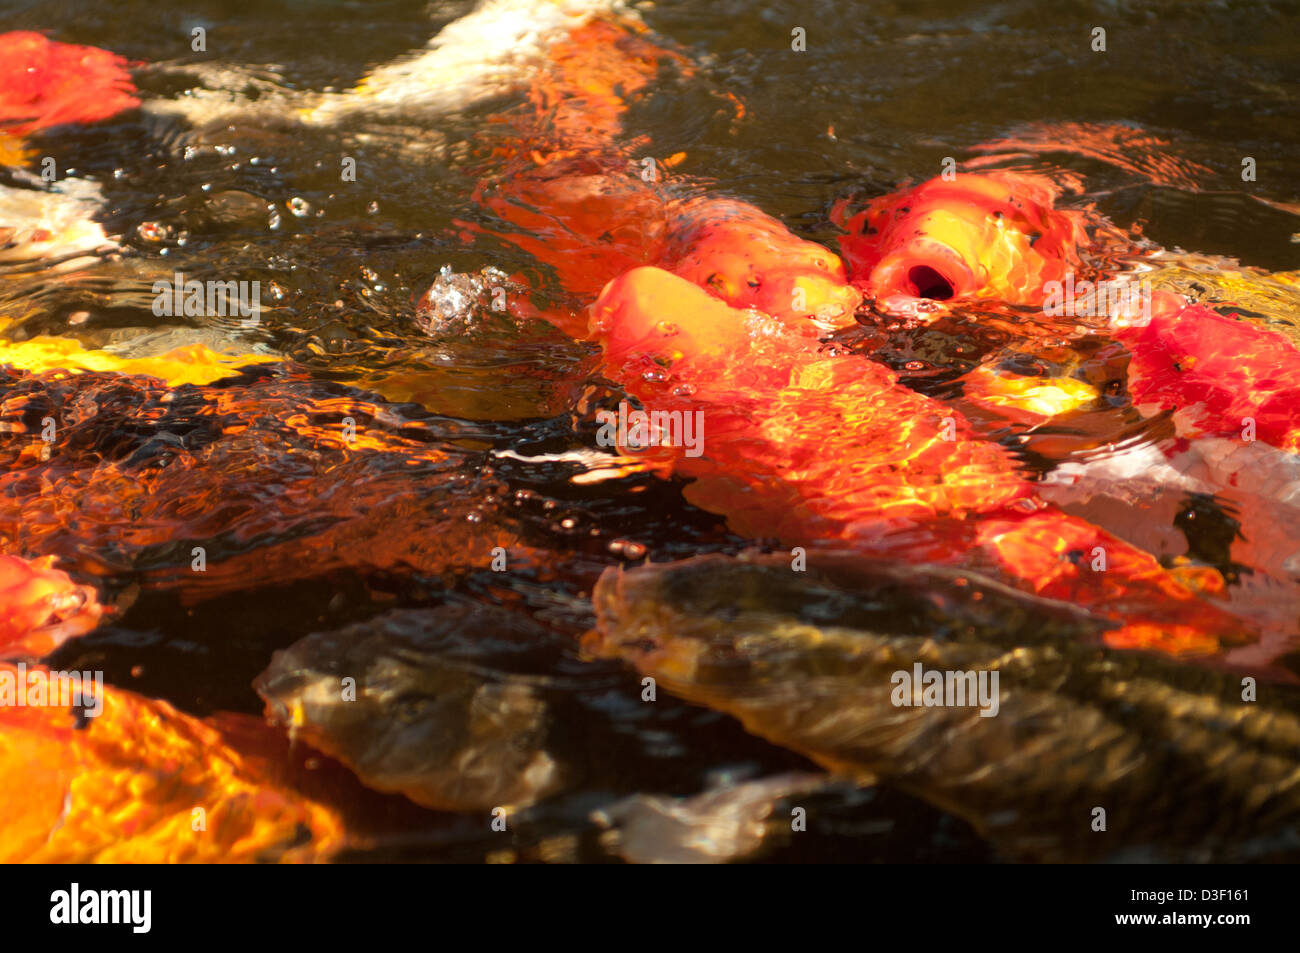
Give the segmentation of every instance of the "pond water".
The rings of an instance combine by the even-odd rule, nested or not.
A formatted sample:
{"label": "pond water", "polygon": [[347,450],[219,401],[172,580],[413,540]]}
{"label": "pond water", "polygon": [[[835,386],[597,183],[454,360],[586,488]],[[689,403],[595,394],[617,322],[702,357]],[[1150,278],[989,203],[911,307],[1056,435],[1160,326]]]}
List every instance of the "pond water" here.
{"label": "pond water", "polygon": [[[463,700],[487,671],[542,700],[538,744],[562,769],[544,798],[515,817],[506,846],[478,810],[438,810],[366,788],[331,758],[316,759],[358,840],[343,860],[614,860],[592,815],[637,794],[685,798],[729,782],[820,772],[813,760],[747,732],[735,717],[662,691],[647,705],[638,672],[580,648],[595,619],[590,596],[603,568],[743,551],[755,544],[682,497],[683,481],[641,473],[582,480],[595,443],[588,408],[618,392],[600,373],[599,350],[545,323],[490,316],[430,334],[417,305],[443,269],[528,276],[539,307],[567,300],[529,253],[479,233],[500,223],[472,196],[484,162],[476,144],[510,98],[453,110],[357,111],[330,128],[292,125],[290,95],[350,89],[372,69],[418,47],[474,4],[401,1],[142,2],[3,1],[0,30],[40,30],[55,39],[107,48],[145,66],[135,76],[145,101],[182,98],[195,86],[234,88],[259,107],[226,123],[134,110],[97,125],[57,127],[34,141],[63,174],[97,182],[104,198],[95,217],[123,250],[74,270],[30,267],[0,274],[0,306],[13,342],[49,334],[133,358],[192,343],[267,359],[218,384],[189,389],[105,381],[10,391],[4,414],[27,416],[54,405],[76,424],[45,472],[10,484],[0,532],[10,552],[51,556],[121,609],[94,632],[61,647],[51,666],[103,670],[107,681],[201,716],[231,712],[262,716],[271,656],[314,633],[346,632],[412,664],[396,692],[417,722],[439,698]],[[985,142],[1043,168],[1074,173],[1083,190],[1069,198],[1161,247],[1202,256],[1170,260],[1168,282],[1222,300],[1230,278],[1260,319],[1284,331],[1300,320],[1300,294],[1255,279],[1300,267],[1298,4],[1229,2],[989,3],[693,2],[638,5],[643,21],[695,63],[696,74],[636,103],[624,125],[656,157],[684,155],[671,171],[762,208],[802,236],[835,247],[831,205],[937,175],[945,158],[977,159]],[[761,857],[776,860],[991,860],[1000,855],[969,823],[898,787],[834,783],[797,796],[821,820],[804,835],[773,837]],[[898,371],[905,385],[944,400],[957,394],[952,382],[1009,338],[962,312],[931,328],[867,325],[841,337]],[[1242,503],[1181,494],[1172,510],[1113,518],[1154,522],[1143,546],[1174,536],[1176,552],[1233,574],[1247,557],[1232,547]],[[260,283],[264,309],[257,328],[240,327],[239,317],[167,317],[154,314],[152,284],[175,274]],[[1245,668],[1281,684],[1295,681],[1295,591],[1262,592],[1255,616],[1269,633],[1268,651],[1186,664],[1191,668]],[[1013,432],[990,435],[1023,449],[1026,472],[1042,475],[1106,445],[1168,436],[1110,420],[1022,447]],[[1073,124],[1068,147],[1042,147],[1045,124]],[[328,640],[300,666],[334,676]],[[1086,340],[1067,350],[1074,367],[1104,362]],[[362,453],[344,447],[337,434],[346,419],[359,428]],[[1146,136],[1117,145],[1100,123],[1140,129]],[[384,743],[429,748],[437,738],[396,735]],[[498,545],[520,562],[499,573],[490,565]],[[434,638],[415,619],[451,617]],[[193,28],[206,29],[207,52],[191,50]],[[806,30],[806,52],[791,51],[793,28]],[[356,182],[339,178],[346,157],[356,160]],[[1094,27],[1106,28],[1106,51],[1092,50]],[[1255,159],[1255,180],[1242,181],[1242,158]],[[192,569],[196,545],[207,560],[202,577]]]}

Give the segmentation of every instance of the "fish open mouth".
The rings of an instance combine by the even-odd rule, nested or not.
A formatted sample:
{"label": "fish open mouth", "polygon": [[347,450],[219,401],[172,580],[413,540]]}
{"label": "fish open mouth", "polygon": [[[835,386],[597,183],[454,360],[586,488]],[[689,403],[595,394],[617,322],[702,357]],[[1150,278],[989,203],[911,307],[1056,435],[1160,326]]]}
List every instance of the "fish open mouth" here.
{"label": "fish open mouth", "polygon": [[931,266],[925,265],[915,265],[908,270],[907,281],[911,284],[916,297],[938,300],[949,300],[955,295],[955,289],[952,283],[942,274]]}
{"label": "fish open mouth", "polygon": [[922,301],[946,302],[976,290],[977,282],[971,266],[959,252],[945,244],[926,237],[920,237],[886,255],[871,272],[870,283],[880,300],[901,296],[914,302]]}

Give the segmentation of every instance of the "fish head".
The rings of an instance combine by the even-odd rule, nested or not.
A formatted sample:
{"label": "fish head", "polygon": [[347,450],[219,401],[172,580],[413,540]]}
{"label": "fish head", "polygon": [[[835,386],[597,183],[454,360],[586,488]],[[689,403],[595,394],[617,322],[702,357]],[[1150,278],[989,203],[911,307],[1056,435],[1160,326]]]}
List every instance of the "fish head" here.
{"label": "fish head", "polygon": [[87,633],[96,627],[106,608],[98,602],[93,587],[77,584],[64,572],[54,567],[55,558],[49,556],[32,560],[10,555],[0,555],[0,651],[7,656],[40,658],[68,639]]}
{"label": "fish head", "polygon": [[670,226],[663,266],[737,309],[754,309],[795,325],[816,321],[828,329],[848,323],[861,301],[861,293],[848,283],[844,266],[838,257],[822,245],[793,235],[782,222],[741,201],[697,197],[671,204],[669,211]]}
{"label": "fish head", "polygon": [[995,297],[1012,304],[1041,304],[1043,284],[1060,278],[1078,263],[1078,248],[1085,238],[1081,213],[1054,209],[1057,187],[1044,177],[1009,172],[963,173],[950,180],[941,177],[876,199],[854,215],[843,202],[835,209],[835,220],[849,233],[839,239],[851,279],[889,309],[901,309],[917,301],[946,302],[966,298]]}

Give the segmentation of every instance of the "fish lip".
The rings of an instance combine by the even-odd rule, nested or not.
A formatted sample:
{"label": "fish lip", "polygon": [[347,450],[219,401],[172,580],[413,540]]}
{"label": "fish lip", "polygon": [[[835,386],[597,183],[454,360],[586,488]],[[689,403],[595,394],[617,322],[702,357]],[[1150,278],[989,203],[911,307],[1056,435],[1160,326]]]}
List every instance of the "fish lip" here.
{"label": "fish lip", "polygon": [[943,243],[927,238],[919,238],[888,254],[880,260],[870,274],[869,283],[879,299],[901,296],[913,299],[944,302],[967,295],[976,290],[977,284],[973,270],[958,251]]}

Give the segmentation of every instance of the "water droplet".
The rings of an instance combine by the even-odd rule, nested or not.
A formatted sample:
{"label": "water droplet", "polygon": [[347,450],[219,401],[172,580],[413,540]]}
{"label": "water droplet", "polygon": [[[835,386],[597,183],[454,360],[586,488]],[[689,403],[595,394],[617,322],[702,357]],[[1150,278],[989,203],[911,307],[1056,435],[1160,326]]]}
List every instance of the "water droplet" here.
{"label": "water droplet", "polygon": [[646,382],[657,383],[661,383],[667,381],[669,376],[666,371],[656,368],[647,370],[643,372],[642,377]]}
{"label": "water droplet", "polygon": [[660,321],[656,327],[657,331],[664,336],[673,336],[679,333],[680,329],[676,323],[669,321]]}
{"label": "water droplet", "polygon": [[611,553],[626,559],[633,560],[643,558],[646,552],[646,547],[642,544],[626,539],[616,539],[609,544],[608,548]]}
{"label": "water droplet", "polygon": [[696,390],[695,385],[688,383],[683,383],[674,388],[672,395],[682,397],[688,397],[694,394]]}

